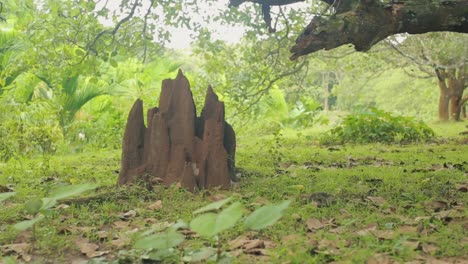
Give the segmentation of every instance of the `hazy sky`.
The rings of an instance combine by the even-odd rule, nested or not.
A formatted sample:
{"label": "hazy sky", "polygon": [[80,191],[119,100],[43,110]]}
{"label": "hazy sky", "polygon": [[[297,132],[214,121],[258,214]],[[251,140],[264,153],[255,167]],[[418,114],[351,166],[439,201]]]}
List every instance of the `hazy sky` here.
{"label": "hazy sky", "polygon": [[[227,41],[233,43],[237,42],[242,36],[244,32],[241,27],[235,27],[222,25],[218,22],[214,22],[209,25],[205,25],[212,31],[213,38]],[[193,14],[193,20],[203,23],[203,16],[208,16],[218,14],[218,13],[227,9],[229,0],[221,0],[213,2],[211,7],[203,1],[199,2],[200,11],[204,14]],[[168,46],[172,48],[181,49],[188,48],[193,40],[190,35],[190,31],[182,28],[175,28],[170,30],[172,38]],[[112,12],[119,9],[120,0],[108,0],[107,4],[107,8]],[[112,19],[101,19],[101,23],[107,26],[113,26]],[[143,0],[141,10],[146,11],[149,4],[150,4],[150,0]],[[106,1],[97,1],[96,9],[101,9]],[[142,17],[145,15],[141,12],[136,15]],[[122,17],[127,14],[121,14],[120,17]]]}
{"label": "hazy sky", "polygon": [[[238,42],[245,32],[241,26],[231,26],[223,25],[219,22],[213,22],[208,25],[204,25],[212,32],[212,38],[223,40],[227,42],[234,43]],[[210,1],[210,6],[204,1],[200,1],[198,5],[202,14],[195,14],[194,12],[192,19],[201,23],[204,24],[204,21],[203,17],[216,15],[228,9],[228,4],[229,0],[219,0],[214,2]],[[190,30],[180,28],[170,29],[172,38],[168,46],[172,48],[181,49],[188,48],[193,40],[190,35]],[[111,11],[119,9],[120,0],[108,0],[107,6]],[[146,11],[149,4],[150,4],[150,0],[143,0],[142,4],[143,4],[142,10]],[[105,25],[113,25],[112,20],[100,20]],[[98,9],[102,7],[105,1],[98,1],[96,8]],[[306,2],[293,5],[296,7],[306,6]],[[140,12],[139,16],[143,17],[145,15]]]}

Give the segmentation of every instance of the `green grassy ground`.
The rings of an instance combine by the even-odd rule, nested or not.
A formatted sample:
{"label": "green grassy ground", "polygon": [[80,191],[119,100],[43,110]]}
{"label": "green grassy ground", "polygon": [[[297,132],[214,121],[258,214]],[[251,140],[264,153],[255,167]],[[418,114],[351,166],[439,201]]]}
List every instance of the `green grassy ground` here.
{"label": "green grassy ground", "polygon": [[[306,138],[282,138],[277,142],[268,137],[251,139],[240,137],[236,159],[242,180],[229,191],[211,190],[192,194],[174,186],[166,188],[157,185],[152,192],[138,186],[119,188],[115,186],[120,155],[119,151],[96,152],[34,159],[14,160],[0,166],[0,187],[3,191],[13,189],[18,195],[3,202],[0,215],[0,253],[20,262],[45,263],[77,263],[94,259],[92,263],[105,263],[113,260],[119,263],[132,263],[140,259],[143,253],[132,249],[132,245],[139,233],[155,225],[174,222],[180,219],[189,222],[193,217],[192,211],[206,204],[224,197],[233,196],[251,210],[264,204],[292,200],[291,204],[278,224],[257,232],[245,231],[239,226],[229,230],[220,237],[223,250],[237,256],[234,262],[243,263],[261,262],[272,263],[386,263],[399,262],[426,263],[436,259],[450,263],[462,263],[468,261],[468,222],[466,216],[468,176],[468,145],[460,144],[460,140],[447,140],[419,145],[378,145],[323,147],[313,144]],[[43,197],[58,185],[96,182],[101,186],[97,191],[69,201],[50,211],[34,230],[19,232],[13,229],[12,225],[29,217],[24,210],[24,202],[33,197]],[[186,231],[187,240],[179,247],[182,255],[185,248],[196,248],[211,243]],[[236,238],[254,243],[237,248],[232,243]]]}

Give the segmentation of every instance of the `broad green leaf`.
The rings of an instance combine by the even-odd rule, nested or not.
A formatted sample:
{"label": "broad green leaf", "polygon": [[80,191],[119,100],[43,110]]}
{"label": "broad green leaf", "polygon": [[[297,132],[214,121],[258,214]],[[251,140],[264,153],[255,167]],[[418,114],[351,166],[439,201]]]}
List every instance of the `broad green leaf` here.
{"label": "broad green leaf", "polygon": [[42,208],[41,206],[40,210],[46,210],[51,208],[57,204],[57,200],[53,198],[50,198],[46,197],[41,199],[42,201]]}
{"label": "broad green leaf", "polygon": [[0,202],[1,202],[15,195],[17,193],[15,192],[7,192],[5,193],[0,193]]}
{"label": "broad green leaf", "polygon": [[169,229],[165,232],[156,234],[144,237],[136,241],[134,248],[141,249],[167,249],[172,248],[177,246],[184,241],[184,236],[173,230]]}
{"label": "broad green leaf", "polygon": [[118,66],[117,60],[116,62],[114,59],[110,59],[109,62],[112,67],[117,68]]}
{"label": "broad green leaf", "polygon": [[43,201],[41,199],[37,198],[35,198],[27,201],[24,206],[25,209],[28,214],[33,214],[33,215],[38,213],[43,205]]}
{"label": "broad green leaf", "polygon": [[282,216],[282,211],[288,207],[291,201],[285,201],[277,205],[266,205],[257,209],[246,218],[244,224],[246,228],[254,230],[259,230],[267,227],[272,225],[279,220]]}
{"label": "broad green leaf", "polygon": [[48,198],[52,198],[53,199],[58,200],[78,195],[84,192],[95,189],[99,186],[95,184],[85,183],[86,184],[73,185],[63,186],[58,188],[54,191],[52,193]]}
{"label": "broad green leaf", "polygon": [[21,231],[23,231],[31,227],[38,222],[44,219],[44,216],[42,215],[39,216],[34,218],[30,220],[27,220],[16,223],[13,227],[18,230]]}
{"label": "broad green leaf", "polygon": [[233,227],[236,223],[242,216],[244,208],[241,203],[237,202],[217,214],[213,213],[209,213],[203,214],[197,217],[191,221],[190,226],[192,230],[203,236],[208,237],[212,237],[216,235],[229,228]]}
{"label": "broad green leaf", "polygon": [[193,214],[197,214],[212,211],[216,211],[218,210],[226,204],[230,202],[233,198],[234,197],[228,197],[228,198],[209,204],[193,212]]}
{"label": "broad green leaf", "polygon": [[189,253],[189,255],[184,256],[183,259],[184,262],[200,262],[209,258],[215,254],[216,254],[217,250],[215,248],[205,247],[204,248],[198,249],[194,251]]}
{"label": "broad green leaf", "polygon": [[211,237],[215,235],[216,233],[215,234],[216,229],[215,229],[217,214],[213,213],[208,213],[200,215],[191,221],[190,226],[191,229],[201,235],[207,237]]}

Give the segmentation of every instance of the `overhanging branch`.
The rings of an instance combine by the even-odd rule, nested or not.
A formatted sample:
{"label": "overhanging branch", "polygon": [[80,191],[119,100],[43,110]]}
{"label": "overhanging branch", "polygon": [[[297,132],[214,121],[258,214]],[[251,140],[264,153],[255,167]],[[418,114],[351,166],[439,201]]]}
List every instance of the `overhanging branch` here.
{"label": "overhanging branch", "polygon": [[403,33],[417,34],[436,31],[447,31],[468,33],[468,1],[464,0],[431,1],[425,0],[394,1],[391,3],[385,4],[375,0],[360,0],[350,11],[339,13],[331,17],[314,17],[303,33],[298,38],[295,45],[291,50],[292,54],[291,59],[296,59],[301,56],[323,49],[329,50],[345,44],[353,44],[358,51],[368,51],[373,45],[391,35]]}

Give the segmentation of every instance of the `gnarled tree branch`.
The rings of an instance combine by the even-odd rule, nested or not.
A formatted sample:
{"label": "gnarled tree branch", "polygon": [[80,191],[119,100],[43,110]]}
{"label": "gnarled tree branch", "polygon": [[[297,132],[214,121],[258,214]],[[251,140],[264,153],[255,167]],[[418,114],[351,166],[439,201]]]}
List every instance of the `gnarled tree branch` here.
{"label": "gnarled tree branch", "polygon": [[353,44],[358,51],[367,51],[375,44],[389,36],[400,33],[418,34],[435,31],[448,31],[468,33],[468,1],[462,0],[431,1],[427,0],[415,0],[401,1],[385,4],[375,0],[362,0],[350,11],[339,13],[329,18],[319,17],[314,17],[303,33],[298,38],[295,45],[291,50],[293,54],[291,59],[323,49],[332,49],[345,44]]}

